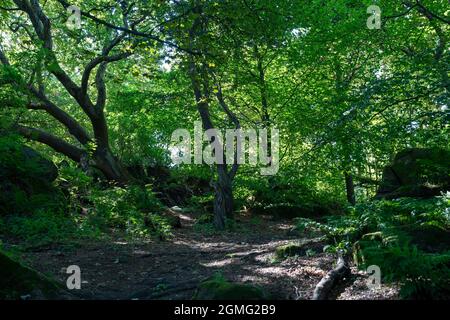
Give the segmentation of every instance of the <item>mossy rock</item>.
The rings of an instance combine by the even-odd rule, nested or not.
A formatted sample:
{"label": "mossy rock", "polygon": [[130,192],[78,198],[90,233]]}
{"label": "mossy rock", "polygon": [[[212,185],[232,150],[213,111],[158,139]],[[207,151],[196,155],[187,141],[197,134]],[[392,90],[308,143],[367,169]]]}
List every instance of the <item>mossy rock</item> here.
{"label": "mossy rock", "polygon": [[264,290],[259,287],[246,284],[232,283],[225,280],[224,279],[212,278],[201,283],[198,288],[193,297],[194,300],[263,300],[268,299],[268,297]]}
{"label": "mossy rock", "polygon": [[434,148],[410,148],[397,153],[392,163],[384,168],[382,180],[379,188],[377,192],[376,198],[380,198],[391,199],[403,197],[420,197],[425,198],[437,195],[441,192],[450,190],[450,151],[444,149]]}
{"label": "mossy rock", "polygon": [[293,244],[288,244],[277,247],[275,251],[275,255],[278,260],[283,260],[287,258],[288,257],[297,256],[301,256],[306,254],[306,250],[302,245],[291,243]]}
{"label": "mossy rock", "polygon": [[[33,149],[21,144],[20,142],[12,143],[0,138],[0,215],[5,215],[13,213],[21,214],[30,212],[34,206],[43,206],[47,202],[60,198],[54,196],[58,193],[52,184],[58,175],[58,170],[54,163],[44,157],[39,153]],[[36,203],[31,204],[29,200]],[[42,201],[43,198],[47,198]]]}
{"label": "mossy rock", "polygon": [[35,299],[55,299],[62,293],[62,288],[57,283],[34,270],[25,266],[9,257],[4,253],[0,251],[0,300],[11,300],[24,299],[24,297]]}
{"label": "mossy rock", "polygon": [[277,260],[283,260],[289,257],[298,256],[305,256],[309,250],[316,252],[323,252],[323,245],[318,242],[305,242],[303,243],[291,243],[277,247],[275,251],[275,256]]}

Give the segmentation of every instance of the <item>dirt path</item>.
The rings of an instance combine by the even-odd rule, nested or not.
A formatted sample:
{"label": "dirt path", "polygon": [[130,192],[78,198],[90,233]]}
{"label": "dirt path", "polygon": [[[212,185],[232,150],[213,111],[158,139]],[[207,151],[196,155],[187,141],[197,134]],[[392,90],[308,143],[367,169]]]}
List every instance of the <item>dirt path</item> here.
{"label": "dirt path", "polygon": [[[294,226],[285,221],[273,221],[269,219],[250,220],[244,217],[240,218],[239,231],[208,235],[194,228],[192,218],[186,215],[181,215],[183,228],[175,229],[173,239],[167,241],[147,242],[128,242],[117,237],[113,242],[83,242],[76,247],[58,246],[35,252],[28,252],[23,256],[32,266],[44,273],[52,275],[63,283],[67,280],[66,268],[70,265],[77,265],[81,268],[82,286],[80,292],[85,298],[106,299],[190,299],[200,281],[218,272],[222,273],[228,280],[259,285],[264,288],[276,299],[310,299],[315,286],[332,266],[334,261],[334,256],[320,252],[311,252],[311,256],[293,257],[281,262],[274,262],[274,252],[277,247],[300,238],[289,230]],[[334,298],[363,298],[367,299],[394,298],[396,293],[389,288],[373,293],[364,286],[364,276],[360,275],[348,280],[346,285],[334,293]],[[355,296],[347,290],[356,284],[363,284],[355,287]],[[302,234],[304,240],[311,238]]]}

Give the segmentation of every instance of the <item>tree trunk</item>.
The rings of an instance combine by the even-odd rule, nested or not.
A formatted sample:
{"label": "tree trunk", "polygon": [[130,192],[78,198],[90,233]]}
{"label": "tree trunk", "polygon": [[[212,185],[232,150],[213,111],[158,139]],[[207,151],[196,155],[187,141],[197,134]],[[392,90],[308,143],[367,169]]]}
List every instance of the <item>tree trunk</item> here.
{"label": "tree trunk", "polygon": [[346,189],[347,199],[349,203],[353,206],[356,204],[355,193],[355,189],[352,175],[350,173],[346,172],[344,173]]}
{"label": "tree trunk", "polygon": [[98,146],[93,156],[94,166],[100,170],[104,174],[106,179],[115,181],[121,184],[125,184],[129,182],[133,179],[126,168],[122,165],[120,161],[113,155],[108,146]]}
{"label": "tree trunk", "polygon": [[[28,33],[32,40],[39,39],[45,54],[42,62],[46,67],[48,72],[54,75],[70,96],[72,96],[90,120],[94,131],[94,138],[90,136],[87,130],[69,114],[61,109],[46,96],[41,77],[38,81],[38,88],[31,82],[26,86],[32,97],[39,102],[32,101],[27,105],[27,109],[44,110],[67,128],[69,132],[76,138],[81,145],[86,146],[90,143],[95,142],[97,147],[91,158],[92,166],[98,168],[104,175],[106,179],[115,181],[123,185],[134,180],[116,157],[111,152],[108,136],[108,129],[104,111],[107,99],[105,77],[106,69],[108,63],[121,60],[127,58],[131,53],[110,54],[114,47],[118,45],[125,37],[121,34],[105,44],[101,53],[88,63],[83,72],[81,86],[77,85],[73,79],[63,69],[54,50],[51,24],[49,19],[44,12],[39,1],[14,0],[18,10],[27,14],[36,35]],[[18,125],[16,129],[19,133],[29,139],[43,143],[51,147],[55,150],[82,164],[85,170],[89,172],[89,163],[86,151],[65,141],[42,130]],[[96,67],[95,86],[97,90],[97,102],[93,102],[88,92],[90,75]],[[10,63],[4,53],[0,49],[0,60],[1,64],[11,67]],[[19,91],[23,89],[21,84],[26,82],[23,80],[14,82]],[[40,71],[37,77],[41,76]]]}
{"label": "tree trunk", "polygon": [[226,218],[230,219],[233,218],[233,201],[232,184],[232,180],[227,173],[225,165],[218,165],[217,168],[218,175],[218,179],[215,185],[214,213],[214,224],[217,229],[223,230],[225,226]]}

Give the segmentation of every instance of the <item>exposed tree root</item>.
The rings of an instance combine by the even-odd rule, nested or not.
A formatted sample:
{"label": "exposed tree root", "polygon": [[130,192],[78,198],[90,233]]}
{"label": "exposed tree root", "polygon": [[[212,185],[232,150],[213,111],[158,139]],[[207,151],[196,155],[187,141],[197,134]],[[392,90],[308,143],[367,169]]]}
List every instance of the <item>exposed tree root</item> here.
{"label": "exposed tree root", "polygon": [[350,273],[350,269],[348,265],[348,262],[345,256],[339,253],[336,267],[327,273],[316,286],[314,290],[312,300],[325,300],[336,283]]}

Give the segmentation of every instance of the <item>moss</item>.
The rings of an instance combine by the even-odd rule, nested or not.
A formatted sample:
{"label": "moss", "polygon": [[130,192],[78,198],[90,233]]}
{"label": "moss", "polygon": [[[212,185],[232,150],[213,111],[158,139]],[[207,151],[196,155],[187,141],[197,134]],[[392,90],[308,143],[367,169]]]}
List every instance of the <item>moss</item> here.
{"label": "moss", "polygon": [[35,271],[23,265],[9,257],[4,253],[0,251],[0,299],[20,299],[22,296],[38,292],[39,293],[37,298],[51,298],[56,297],[57,293],[61,289],[58,284]]}
{"label": "moss", "polygon": [[288,244],[280,246],[276,248],[275,255],[278,260],[282,260],[287,258],[288,257],[297,256],[301,256],[306,254],[306,250],[303,245],[298,244],[294,243],[290,243],[292,244]]}
{"label": "moss", "polygon": [[275,253],[275,259],[279,261],[283,260],[289,257],[296,256],[302,256],[312,254],[319,252],[323,252],[324,247],[324,243],[319,239],[309,239],[311,240],[306,240],[302,242],[294,242],[283,245],[276,248]]}
{"label": "moss", "polygon": [[223,279],[215,278],[208,280],[201,283],[193,297],[194,300],[262,300],[267,299],[267,295],[261,288],[254,286],[246,284],[232,283],[227,281]]}

